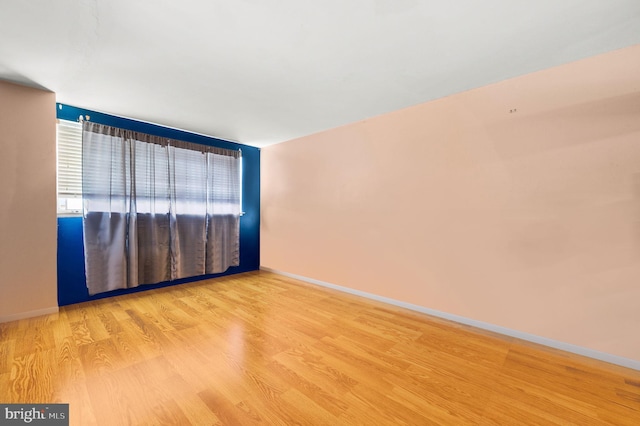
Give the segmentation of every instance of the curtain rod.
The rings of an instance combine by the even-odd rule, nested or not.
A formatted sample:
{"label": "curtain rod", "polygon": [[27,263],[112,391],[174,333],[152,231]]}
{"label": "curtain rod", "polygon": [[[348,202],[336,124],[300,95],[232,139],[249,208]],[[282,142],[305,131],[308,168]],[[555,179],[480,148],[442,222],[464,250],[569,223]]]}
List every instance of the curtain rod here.
{"label": "curtain rod", "polygon": [[[242,149],[240,148],[236,149],[222,148],[210,145],[208,145],[196,142],[183,141],[178,139],[173,138],[166,138],[162,136],[154,135],[149,133],[126,129],[124,129],[104,124],[92,122],[96,124],[124,130],[147,135],[164,139],[168,142],[172,141],[200,145],[206,147],[217,149],[221,149],[229,151],[238,151],[242,157]],[[90,122],[90,115],[79,115],[77,121],[80,123],[84,123],[84,121]],[[166,128],[166,129],[185,132],[190,134],[190,132],[183,130]],[[211,138],[210,136],[198,135],[204,137]],[[164,127],[158,125],[153,125],[155,126]],[[148,124],[152,125],[154,124],[149,123]]]}

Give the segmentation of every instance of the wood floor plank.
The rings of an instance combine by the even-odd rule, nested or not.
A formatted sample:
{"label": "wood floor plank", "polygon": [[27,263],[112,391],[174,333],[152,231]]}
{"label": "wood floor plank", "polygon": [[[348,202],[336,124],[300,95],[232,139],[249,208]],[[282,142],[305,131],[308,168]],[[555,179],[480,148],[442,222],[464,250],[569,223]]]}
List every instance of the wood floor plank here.
{"label": "wood floor plank", "polygon": [[[389,397],[393,399],[400,397],[411,403],[415,410],[419,412],[430,412],[430,419],[447,418],[451,421],[453,417],[460,419],[479,419],[484,409],[485,403],[489,400],[491,393],[486,391],[489,386],[480,386],[462,379],[456,380],[450,376],[431,371],[425,372],[412,367],[403,375],[386,375],[385,380],[389,381],[392,391]],[[487,376],[490,384],[492,378]],[[444,418],[442,413],[447,413]],[[468,403],[473,400],[473,404]]]}
{"label": "wood floor plank", "polygon": [[352,425],[640,425],[640,371],[632,370],[399,308],[266,272],[255,272],[114,297],[65,307],[57,314],[0,324],[0,402],[65,402],[70,404],[70,425],[86,425]]}
{"label": "wood floor plank", "polygon": [[207,406],[215,415],[219,419],[222,424],[229,425],[249,425],[258,424],[261,422],[245,410],[239,408],[232,402],[227,399],[225,395],[212,388],[210,388],[199,393],[198,395]]}
{"label": "wood floor plank", "polygon": [[388,398],[407,407],[414,412],[419,413],[428,421],[440,424],[465,425],[473,425],[478,424],[481,417],[478,413],[473,412],[471,408],[459,403],[459,399],[450,399],[437,396],[432,393],[428,393],[426,389],[410,390],[403,386],[393,386],[390,392],[386,393]]}
{"label": "wood floor plank", "polygon": [[53,403],[69,403],[69,416],[71,425],[80,425],[93,426],[99,424],[96,419],[96,412],[91,402],[85,380],[61,387],[54,395]]}
{"label": "wood floor plank", "polygon": [[304,368],[294,370],[274,360],[270,365],[270,370],[288,383],[287,389],[293,388],[307,397],[312,399],[319,406],[336,417],[342,412],[349,407],[341,400],[344,393],[336,392],[331,392],[324,389],[328,386],[326,382],[318,382],[306,377]]}
{"label": "wood floor plank", "polygon": [[223,424],[198,395],[202,390],[195,392],[193,387],[179,374],[171,378],[170,382],[163,384],[163,388],[168,389],[174,395],[175,403],[181,410],[188,420],[181,424],[203,425],[219,425]]}
{"label": "wood floor plank", "polygon": [[294,417],[302,424],[313,425],[326,425],[328,426],[337,424],[337,418],[328,411],[326,410],[313,399],[304,394],[294,387],[293,387],[282,394],[282,401],[287,404],[288,410],[294,413]]}
{"label": "wood floor plank", "polygon": [[366,413],[372,423],[368,424],[411,425],[421,425],[429,423],[428,413],[423,412],[419,413],[411,408],[411,404],[405,401],[399,402],[386,396],[386,394],[391,391],[389,387],[385,388],[374,388],[362,384],[356,386],[351,392],[345,395],[345,402],[349,405],[349,409],[343,414],[343,418],[349,419],[349,424],[354,423],[358,424],[357,418],[365,415]]}
{"label": "wood floor plank", "polygon": [[15,353],[15,339],[9,339],[5,340],[0,340],[0,374],[10,371],[10,362],[14,359]]}
{"label": "wood floor plank", "polygon": [[10,400],[17,402],[25,395],[29,395],[31,401],[44,403],[52,399],[54,386],[53,382],[54,376],[53,370],[56,368],[55,357],[52,350],[43,351],[39,350],[28,355],[18,356],[14,357],[11,367],[10,376],[10,385],[7,394]]}
{"label": "wood floor plank", "polygon": [[326,390],[332,395],[341,395],[347,392],[358,383],[355,379],[338,370],[328,362],[326,362],[320,357],[311,355],[310,351],[300,350],[291,350],[274,356],[276,364],[275,368],[285,368],[321,388]]}

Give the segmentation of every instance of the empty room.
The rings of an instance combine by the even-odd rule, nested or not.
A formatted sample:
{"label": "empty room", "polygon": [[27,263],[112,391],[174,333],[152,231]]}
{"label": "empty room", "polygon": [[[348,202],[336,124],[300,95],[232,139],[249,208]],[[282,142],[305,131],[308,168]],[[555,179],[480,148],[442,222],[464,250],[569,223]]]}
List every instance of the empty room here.
{"label": "empty room", "polygon": [[232,1],[1,0],[0,11],[0,425],[640,425],[640,3],[636,0],[487,0]]}

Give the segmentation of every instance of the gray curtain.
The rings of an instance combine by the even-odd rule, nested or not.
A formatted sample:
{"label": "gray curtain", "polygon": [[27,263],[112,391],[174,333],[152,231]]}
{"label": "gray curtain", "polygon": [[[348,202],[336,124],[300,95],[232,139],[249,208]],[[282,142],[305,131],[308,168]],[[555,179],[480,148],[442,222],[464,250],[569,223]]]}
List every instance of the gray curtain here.
{"label": "gray curtain", "polygon": [[207,273],[212,273],[222,269],[226,269],[225,265],[239,265],[239,217],[236,215],[229,214],[225,215],[208,215],[208,231],[206,267]]}
{"label": "gray curtain", "polygon": [[166,139],[89,122],[83,123],[83,226],[87,285],[90,294],[212,273],[223,272],[231,266],[239,266],[239,219],[241,210],[240,193],[240,152]]}

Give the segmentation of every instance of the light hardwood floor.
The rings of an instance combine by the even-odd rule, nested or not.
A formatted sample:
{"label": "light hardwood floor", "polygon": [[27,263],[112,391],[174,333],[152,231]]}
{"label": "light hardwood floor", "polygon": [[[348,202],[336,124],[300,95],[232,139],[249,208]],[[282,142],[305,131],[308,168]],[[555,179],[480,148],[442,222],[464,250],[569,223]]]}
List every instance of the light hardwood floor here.
{"label": "light hardwood floor", "polygon": [[296,425],[432,425],[524,425],[528,424],[597,425],[640,425],[640,372],[558,351],[308,284],[271,273],[257,272],[116,297],[62,308],[59,314],[0,324],[0,402],[69,403],[71,425],[212,425]]}

